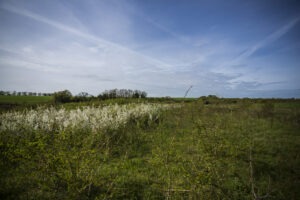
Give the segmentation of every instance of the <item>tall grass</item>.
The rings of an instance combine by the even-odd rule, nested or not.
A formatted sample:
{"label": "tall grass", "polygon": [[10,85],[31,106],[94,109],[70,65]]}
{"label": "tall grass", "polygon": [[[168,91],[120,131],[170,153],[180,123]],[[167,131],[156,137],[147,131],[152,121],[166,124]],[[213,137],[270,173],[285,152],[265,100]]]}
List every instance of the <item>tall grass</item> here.
{"label": "tall grass", "polygon": [[149,114],[130,118],[125,125],[115,129],[104,129],[94,132],[88,129],[74,129],[68,128],[57,131],[45,131],[41,129],[21,129],[17,132],[12,132],[5,130],[0,131],[1,164],[0,199],[142,199],[253,199],[261,197],[268,199],[296,199],[300,195],[298,189],[300,176],[299,149],[300,111],[298,105],[294,104],[286,106],[272,102],[265,102],[270,104],[239,101],[232,103],[214,103],[206,104],[200,101],[193,101],[165,110],[159,110],[156,118],[149,119]]}

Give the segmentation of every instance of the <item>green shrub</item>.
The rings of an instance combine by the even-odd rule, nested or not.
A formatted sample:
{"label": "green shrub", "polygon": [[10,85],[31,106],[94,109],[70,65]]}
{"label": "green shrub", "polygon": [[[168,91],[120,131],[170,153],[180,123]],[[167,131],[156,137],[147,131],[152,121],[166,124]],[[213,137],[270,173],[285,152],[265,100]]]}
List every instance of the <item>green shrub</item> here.
{"label": "green shrub", "polygon": [[72,99],[72,94],[69,90],[65,90],[63,91],[55,92],[54,95],[54,99],[55,103],[66,103],[71,101]]}

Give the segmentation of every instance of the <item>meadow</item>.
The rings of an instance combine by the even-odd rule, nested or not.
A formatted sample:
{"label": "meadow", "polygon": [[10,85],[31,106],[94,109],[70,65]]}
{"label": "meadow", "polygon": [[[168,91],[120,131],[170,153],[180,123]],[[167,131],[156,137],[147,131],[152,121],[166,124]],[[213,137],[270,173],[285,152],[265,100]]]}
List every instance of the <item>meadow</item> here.
{"label": "meadow", "polygon": [[11,104],[35,104],[51,102],[53,99],[53,97],[51,96],[10,96],[0,95],[0,104],[6,104],[4,103]]}
{"label": "meadow", "polygon": [[44,105],[22,109],[10,109],[2,112],[0,116],[0,199],[6,199],[298,199],[300,195],[299,187],[300,181],[300,104],[300,100],[252,99],[221,99],[211,98],[189,99],[155,99],[148,98],[143,100],[135,99],[122,99],[53,105]]}
{"label": "meadow", "polygon": [[0,95],[0,113],[5,112],[11,110],[22,110],[28,108],[35,108],[39,105],[44,104],[52,104],[54,99],[53,96],[16,96],[10,95],[12,96],[4,95]]}

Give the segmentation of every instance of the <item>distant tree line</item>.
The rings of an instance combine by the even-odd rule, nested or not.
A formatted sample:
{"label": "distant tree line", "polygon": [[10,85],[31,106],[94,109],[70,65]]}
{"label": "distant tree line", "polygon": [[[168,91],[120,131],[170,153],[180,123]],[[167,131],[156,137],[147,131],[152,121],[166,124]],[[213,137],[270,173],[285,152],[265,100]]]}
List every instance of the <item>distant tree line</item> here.
{"label": "distant tree line", "polygon": [[73,96],[71,92],[69,90],[65,90],[56,92],[53,94],[54,98],[54,101],[57,103],[76,102],[89,101],[96,99],[102,100],[120,98],[146,98],[148,94],[144,91],[127,89],[113,89],[111,90],[106,90],[100,94],[96,97],[87,93],[88,92],[81,92],[77,95]]}
{"label": "distant tree line", "polygon": [[34,92],[25,92],[9,91],[2,91],[1,89],[0,94],[0,96],[51,96],[54,94],[50,93]]}
{"label": "distant tree line", "polygon": [[98,96],[99,99],[106,99],[123,98],[145,98],[147,97],[147,93],[144,91],[137,90],[125,89],[113,89],[111,90],[106,90],[100,94]]}
{"label": "distant tree line", "polygon": [[54,93],[53,95],[54,97],[54,101],[57,103],[77,102],[90,101],[94,99],[96,99],[97,98],[92,95],[91,95],[86,92],[81,92],[78,94],[74,96],[72,94],[69,90],[62,90],[64,91],[59,91]]}

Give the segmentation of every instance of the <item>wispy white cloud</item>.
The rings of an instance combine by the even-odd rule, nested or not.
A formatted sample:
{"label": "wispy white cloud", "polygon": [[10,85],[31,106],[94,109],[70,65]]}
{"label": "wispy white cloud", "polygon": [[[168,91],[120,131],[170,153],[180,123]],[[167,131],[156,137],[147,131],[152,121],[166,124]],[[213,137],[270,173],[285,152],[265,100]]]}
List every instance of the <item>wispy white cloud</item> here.
{"label": "wispy white cloud", "polygon": [[[48,49],[38,44],[38,47],[32,47],[39,56],[40,61],[38,66],[54,66],[67,76],[71,75],[70,80],[75,77],[83,79],[91,79],[91,81],[112,80],[116,81],[121,78],[125,84],[129,84],[134,82],[134,85],[164,88],[167,89],[172,86],[175,88],[184,88],[190,85],[202,84],[201,88],[212,88],[216,79],[221,78],[217,74],[209,72],[209,68],[201,68],[201,64],[206,58],[208,54],[212,54],[212,50],[204,49],[200,51],[197,47],[191,48],[191,45],[179,44],[177,40],[181,40],[182,37],[157,23],[152,22],[154,26],[172,35],[175,40],[171,40],[166,42],[158,41],[158,43],[152,45],[153,49],[148,49],[150,54],[154,52],[153,57],[146,56],[141,53],[99,37],[80,30],[34,13],[30,11],[14,7],[6,4],[3,8],[14,13],[34,20],[79,37],[89,41],[91,45],[73,44],[65,43],[60,45],[60,50],[54,49]],[[200,66],[201,75],[192,70],[197,70]],[[189,39],[185,39],[181,41],[186,44]],[[168,62],[157,59],[159,57]],[[205,84],[209,81],[213,81],[209,84]],[[103,70],[99,71],[100,67]],[[29,60],[28,63],[33,62]],[[88,70],[81,70],[84,68]],[[100,73],[101,75],[94,75]],[[55,51],[55,54],[51,53]],[[85,52],[90,51],[90,53]]]}
{"label": "wispy white cloud", "polygon": [[[48,72],[58,72],[60,71],[57,67],[56,65],[53,65],[37,57],[28,55],[32,52],[32,49],[28,47],[24,47],[23,52],[5,48],[0,47],[0,51],[4,52],[4,55],[3,52],[0,56],[0,63],[3,65],[20,68],[21,67],[33,70]],[[14,59],[11,58],[14,57]]]}
{"label": "wispy white cloud", "polygon": [[97,44],[106,48],[115,49],[119,50],[117,51],[122,51],[128,54],[128,53],[134,56],[136,56],[152,64],[152,69],[153,71],[156,67],[157,69],[158,70],[169,70],[170,66],[170,65],[155,58],[150,57],[146,55],[141,54],[141,53],[128,48],[119,44],[114,43],[110,41],[92,35],[88,33],[86,33],[74,28],[55,21],[34,13],[24,9],[17,8],[8,4],[5,4],[1,7],[6,10],[22,16],[27,17],[32,19],[46,24],[58,29],[75,35],[96,43]]}
{"label": "wispy white cloud", "polygon": [[192,45],[191,44],[189,38],[177,33],[177,32],[174,31],[169,28],[168,28],[160,23],[159,23],[156,21],[155,21],[149,17],[144,16],[144,18],[146,21],[154,26],[159,29],[166,33],[167,33],[178,40],[178,41],[188,44]]}
{"label": "wispy white cloud", "polygon": [[[191,24],[197,25],[198,21],[191,23],[192,18],[175,15],[176,9],[182,14],[175,4],[172,16],[165,13],[151,12],[153,8],[136,1],[124,1],[120,0],[102,1],[93,0],[76,2],[66,1],[48,1],[44,4],[37,1],[16,1],[12,0],[0,2],[0,25],[3,29],[0,33],[0,86],[13,90],[32,88],[42,91],[46,88],[49,92],[67,88],[74,92],[86,91],[93,94],[98,94],[105,89],[120,88],[145,89],[150,95],[167,96],[183,96],[186,90],[190,85],[194,86],[190,94],[196,96],[215,94],[226,96],[244,94],[251,90],[279,88],[299,88],[297,70],[289,71],[278,63],[273,54],[269,51],[267,56],[254,57],[253,54],[283,37],[299,23],[299,18],[290,21],[283,26],[278,26],[279,20],[271,25],[280,28],[258,39],[266,29],[258,28],[255,36],[246,41],[243,32],[228,22],[214,30],[206,31],[214,24],[225,21],[216,16],[212,19],[199,21],[199,26],[188,29]],[[230,37],[236,30],[241,31],[241,38]],[[291,69],[297,69],[298,65],[292,62]],[[178,27],[187,27],[183,32]],[[275,71],[275,67],[284,69]],[[291,52],[295,53],[297,46]],[[165,5],[159,3],[155,6]],[[40,77],[37,81],[34,77]]]}
{"label": "wispy white cloud", "polygon": [[[278,40],[286,34],[294,27],[295,27],[300,20],[300,16],[291,20],[283,26],[281,27],[253,45],[245,51],[232,59],[228,59],[216,66],[213,71],[217,73],[221,73],[225,75],[238,75],[233,78],[226,81],[227,86],[232,89],[237,90],[241,88],[255,88],[255,89],[274,86],[274,84],[269,84],[276,82],[276,87],[279,87],[280,83],[282,85],[287,79],[286,75],[287,73],[283,71],[282,76],[278,76],[278,74],[273,69],[280,67],[275,63],[269,60],[266,61],[262,60],[256,60],[250,59],[253,54],[259,50],[266,47],[270,45]],[[243,46],[240,46],[239,49],[244,48]]]}
{"label": "wispy white cloud", "polygon": [[131,13],[136,17],[143,20],[145,22],[149,25],[152,26],[158,30],[163,32],[174,38],[179,42],[193,46],[201,45],[203,42],[202,40],[202,43],[198,42],[197,43],[193,42],[191,42],[190,38],[178,33],[165,25],[164,25],[156,20],[155,20],[148,14],[143,13],[140,8],[132,5],[129,6],[128,3],[125,3],[121,1],[111,0],[114,6],[119,6],[121,5],[123,9],[124,9],[129,13]]}
{"label": "wispy white cloud", "polygon": [[300,17],[297,17],[286,24],[280,28],[269,35],[265,38],[254,45],[248,49],[240,55],[230,62],[235,63],[241,61],[249,57],[255,53],[255,52],[264,47],[274,42],[279,39],[283,36],[299,22],[300,18]]}

